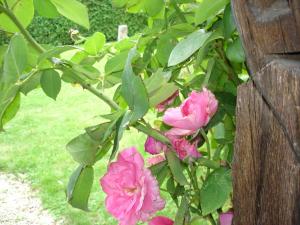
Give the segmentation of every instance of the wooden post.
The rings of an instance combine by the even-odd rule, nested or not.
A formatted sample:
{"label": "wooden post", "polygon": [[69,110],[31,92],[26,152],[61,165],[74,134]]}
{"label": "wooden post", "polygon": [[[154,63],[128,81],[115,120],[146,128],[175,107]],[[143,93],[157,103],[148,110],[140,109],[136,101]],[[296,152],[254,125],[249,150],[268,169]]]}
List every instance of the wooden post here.
{"label": "wooden post", "polygon": [[232,0],[233,9],[247,57],[247,64],[251,73],[251,81],[239,87],[237,105],[237,131],[233,166],[234,206],[235,210],[234,225],[295,225],[300,224],[300,0]]}

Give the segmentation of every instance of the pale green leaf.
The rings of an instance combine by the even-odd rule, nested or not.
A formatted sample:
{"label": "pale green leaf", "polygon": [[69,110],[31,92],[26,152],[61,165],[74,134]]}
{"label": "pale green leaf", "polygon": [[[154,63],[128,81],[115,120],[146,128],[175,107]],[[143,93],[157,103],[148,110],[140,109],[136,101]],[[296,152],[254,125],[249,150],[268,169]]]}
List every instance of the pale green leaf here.
{"label": "pale green leaf", "polygon": [[34,7],[35,9],[38,13],[40,15],[47,18],[55,18],[59,16],[60,15],[57,10],[54,4],[49,0],[34,0]]}
{"label": "pale green leaf", "polygon": [[147,112],[149,108],[149,101],[146,88],[140,76],[135,75],[132,68],[131,62],[136,53],[136,49],[132,49],[129,53],[128,57],[122,77],[122,84],[121,91],[122,95],[127,103],[132,113],[131,121],[133,122],[143,117]]}
{"label": "pale green leaf", "polygon": [[214,16],[226,6],[230,1],[231,0],[203,0],[200,4],[198,8],[196,10],[195,17],[195,21],[196,25],[200,24],[207,20],[209,18]]}
{"label": "pale green leaf", "polygon": [[[33,0],[7,0],[10,9],[16,17],[25,28],[29,25],[32,20],[34,16],[34,7]],[[0,30],[2,30],[13,33],[18,32],[19,30],[12,20],[7,16],[3,13],[1,13],[0,16]]]}
{"label": "pale green leaf", "polygon": [[144,7],[147,14],[151,16],[154,16],[161,12],[164,7],[165,2],[163,1],[165,0],[144,0]]}
{"label": "pale green leaf", "polygon": [[167,159],[168,163],[169,166],[173,176],[176,181],[183,186],[188,184],[188,182],[183,172],[183,168],[179,159],[173,151],[167,151],[166,154]]}
{"label": "pale green leaf", "polygon": [[84,48],[89,54],[93,55],[97,55],[99,52],[103,47],[106,41],[105,35],[103,33],[97,32],[92,35],[92,36],[87,38],[84,44]]}
{"label": "pale green leaf", "polygon": [[79,163],[85,165],[93,165],[95,161],[96,157],[96,154],[99,147],[99,141],[97,141],[93,139],[86,133],[85,133],[76,137],[69,142],[66,147],[68,151],[71,155],[74,160]]}
{"label": "pale green leaf", "polygon": [[78,24],[88,29],[90,28],[89,20],[88,16],[88,12],[87,7],[78,1],[76,0],[51,0],[51,1],[56,7],[56,8],[60,14]]}
{"label": "pale green leaf", "polygon": [[212,213],[219,208],[222,207],[228,198],[232,190],[231,170],[224,168],[219,168],[210,174],[204,182],[200,193],[201,202],[201,206],[202,212],[204,216],[210,214],[208,213]]}
{"label": "pale green leaf", "polygon": [[178,43],[172,51],[168,62],[168,66],[173,66],[178,64],[186,60],[195,53],[198,49],[202,47],[205,42],[209,37],[211,33],[206,33],[201,30],[199,30],[191,34],[185,39],[184,39]]}

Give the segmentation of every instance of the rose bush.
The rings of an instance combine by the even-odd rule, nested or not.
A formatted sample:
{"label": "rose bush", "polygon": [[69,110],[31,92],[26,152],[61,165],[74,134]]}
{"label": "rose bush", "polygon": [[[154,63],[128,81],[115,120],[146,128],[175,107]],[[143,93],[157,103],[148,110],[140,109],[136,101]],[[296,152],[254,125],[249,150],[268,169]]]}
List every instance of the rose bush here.
{"label": "rose bush", "polygon": [[[64,82],[81,87],[105,102],[112,109],[109,115],[101,115],[105,121],[86,128],[83,133],[73,138],[67,145],[67,150],[78,165],[71,177],[66,190],[68,202],[74,207],[88,211],[88,202],[94,178],[94,169],[99,161],[108,162],[108,170],[100,182],[106,197],[106,209],[122,224],[136,224],[140,221],[153,225],[162,224],[209,224],[216,225],[218,220],[222,224],[231,224],[232,213],[223,214],[233,207],[231,201],[232,194],[231,169],[235,131],[235,111],[237,86],[247,80],[248,76],[244,63],[245,57],[232,15],[229,0],[172,0],[168,1],[158,0],[133,1],[129,0],[112,0],[113,5],[133,13],[145,13],[148,17],[148,27],[141,33],[117,42],[107,43],[104,34],[97,32],[89,37],[81,37],[77,46],[42,46],[34,40],[26,28],[30,24],[35,11],[46,17],[59,14],[89,29],[88,11],[83,4],[75,0],[47,0],[47,11],[39,1],[15,0],[0,0],[0,29],[13,34],[9,46],[0,46],[0,130],[15,116],[19,109],[21,96],[26,95],[32,90],[40,87],[47,96],[56,99]],[[118,153],[119,145],[124,133],[131,129],[135,129],[145,134],[145,149],[128,148]],[[176,211],[166,218],[155,213],[172,202]],[[160,197],[159,189],[165,191],[168,197],[164,200]],[[150,168],[146,168],[142,155],[147,159]],[[108,88],[111,88],[112,95],[105,95]],[[71,56],[67,57],[63,53],[68,51]]]}

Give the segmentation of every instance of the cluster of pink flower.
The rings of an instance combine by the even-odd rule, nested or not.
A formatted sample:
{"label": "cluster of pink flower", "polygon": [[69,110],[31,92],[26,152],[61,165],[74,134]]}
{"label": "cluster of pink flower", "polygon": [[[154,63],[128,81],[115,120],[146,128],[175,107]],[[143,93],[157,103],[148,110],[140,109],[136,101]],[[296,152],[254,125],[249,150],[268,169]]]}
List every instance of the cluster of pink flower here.
{"label": "cluster of pink flower", "polygon": [[[107,195],[105,203],[108,211],[119,221],[119,225],[134,225],[139,221],[148,222],[149,225],[173,225],[174,221],[168,218],[160,216],[152,217],[156,212],[163,209],[165,205],[165,201],[161,198],[159,188],[158,182],[145,165],[144,160],[140,153],[133,147],[126,149],[119,153],[117,160],[109,165],[107,173],[101,178],[100,183],[104,191]],[[218,103],[213,94],[209,90],[205,89],[201,92],[192,92],[179,108],[172,108],[165,110],[173,101],[178,96],[178,92],[162,103],[158,107],[159,111],[165,111],[163,122],[173,127],[165,134],[169,139],[178,156],[182,160],[188,158],[198,158],[202,155],[197,151],[197,141],[190,143],[184,136],[193,134],[206,125],[217,110]],[[156,157],[149,159],[149,164],[152,165],[165,160],[164,152],[169,150],[167,146],[151,137],[148,137],[145,144],[145,150]],[[227,213],[222,220],[220,216],[220,221],[221,225],[229,225]]]}
{"label": "cluster of pink flower", "polygon": [[[161,103],[159,109],[162,111],[166,110],[164,114],[163,119],[164,123],[172,127],[169,131],[165,132],[165,134],[169,139],[171,143],[173,148],[176,152],[179,158],[182,160],[187,159],[185,158],[193,159],[201,157],[201,155],[197,150],[198,140],[194,140],[192,143],[186,139],[186,136],[191,135],[195,133],[201,128],[207,125],[210,120],[217,110],[218,103],[214,95],[209,91],[209,90],[205,89],[201,92],[197,92],[193,91],[189,96],[179,107],[166,109],[166,108],[172,101],[172,99],[167,99],[165,103]],[[149,153],[154,155],[162,153],[168,150],[167,146],[149,136],[146,141],[145,146],[145,150]],[[150,163],[151,165],[160,161],[164,159],[162,154],[150,159]],[[177,96],[178,95],[173,95],[173,101]],[[161,109],[163,105],[165,108]]]}

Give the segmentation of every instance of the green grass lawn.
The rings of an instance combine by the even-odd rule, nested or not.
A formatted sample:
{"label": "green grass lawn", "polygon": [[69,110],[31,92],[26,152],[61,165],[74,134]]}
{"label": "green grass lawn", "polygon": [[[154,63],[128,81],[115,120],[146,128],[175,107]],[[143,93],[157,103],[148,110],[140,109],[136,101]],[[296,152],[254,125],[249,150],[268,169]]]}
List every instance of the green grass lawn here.
{"label": "green grass lawn", "polygon": [[[70,175],[77,165],[72,159],[65,148],[66,143],[71,139],[81,133],[86,126],[97,124],[102,120],[98,115],[109,113],[109,108],[97,98],[78,87],[72,87],[68,85],[64,85],[62,90],[56,102],[45,96],[41,89],[37,89],[30,93],[28,97],[23,96],[20,110],[16,117],[5,127],[6,132],[0,134],[0,170],[21,175],[36,189],[43,202],[44,208],[48,209],[58,220],[63,219],[65,224],[80,225],[110,225],[118,223],[105,211],[104,200],[105,196],[99,186],[98,180],[106,172],[107,160],[99,161],[95,166],[95,178],[90,203],[91,212],[84,212],[74,209],[67,204],[64,191]],[[142,152],[145,139],[144,135],[134,130],[126,131],[119,148],[133,146],[137,146]],[[168,204],[169,212],[172,205]],[[172,217],[175,215],[168,215]]]}

